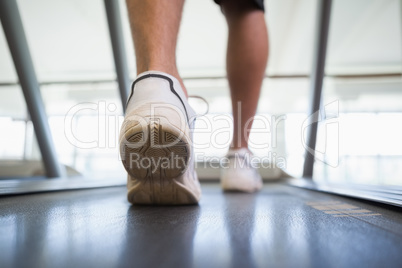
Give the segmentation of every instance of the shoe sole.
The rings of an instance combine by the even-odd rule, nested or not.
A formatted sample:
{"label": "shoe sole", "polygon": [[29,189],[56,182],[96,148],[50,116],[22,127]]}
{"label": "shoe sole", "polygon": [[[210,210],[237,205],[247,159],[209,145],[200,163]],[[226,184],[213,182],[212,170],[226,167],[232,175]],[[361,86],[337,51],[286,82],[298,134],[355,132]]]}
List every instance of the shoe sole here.
{"label": "shoe sole", "polygon": [[[144,205],[193,205],[198,203],[199,198],[192,192],[174,179],[171,180],[161,179],[157,177],[153,177],[147,181],[142,181],[136,180],[132,182],[131,186],[128,191],[127,196],[129,202],[133,204]],[[129,180],[131,179],[129,175]]]}
{"label": "shoe sole", "polygon": [[121,142],[122,162],[128,174],[139,180],[148,180],[157,177],[161,180],[176,178],[184,173],[187,169],[191,154],[191,148],[186,135],[178,129],[173,126],[166,118],[160,117],[148,118],[148,123],[145,129],[139,124],[130,128],[125,135],[125,140]]}
{"label": "shoe sole", "polygon": [[235,176],[230,177],[224,176],[225,177],[221,177],[221,187],[223,191],[232,192],[239,192],[252,193],[260,191],[262,189],[263,185],[262,181],[260,182],[251,182],[247,180],[239,180],[235,178]]}

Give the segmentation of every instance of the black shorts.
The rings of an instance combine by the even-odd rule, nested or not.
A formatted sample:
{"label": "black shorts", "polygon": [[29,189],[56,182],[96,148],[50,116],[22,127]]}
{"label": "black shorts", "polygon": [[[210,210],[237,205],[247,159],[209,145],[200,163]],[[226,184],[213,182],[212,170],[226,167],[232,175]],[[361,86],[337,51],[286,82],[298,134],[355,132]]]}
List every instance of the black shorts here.
{"label": "black shorts", "polygon": [[[253,5],[258,9],[264,11],[265,11],[264,2],[264,0],[247,0],[251,2],[249,3]],[[215,0],[213,1],[219,5],[223,1],[221,0]],[[232,0],[227,0],[230,1]]]}

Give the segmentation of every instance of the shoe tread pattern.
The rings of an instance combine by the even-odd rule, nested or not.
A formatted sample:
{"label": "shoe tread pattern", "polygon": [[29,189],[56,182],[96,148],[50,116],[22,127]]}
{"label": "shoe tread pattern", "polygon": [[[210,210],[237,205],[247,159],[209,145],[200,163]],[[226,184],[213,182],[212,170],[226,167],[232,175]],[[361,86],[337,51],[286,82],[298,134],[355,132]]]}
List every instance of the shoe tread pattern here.
{"label": "shoe tread pattern", "polygon": [[124,166],[128,173],[135,178],[141,180],[148,180],[155,177],[160,177],[161,180],[168,179],[172,179],[177,177],[184,173],[188,165],[190,154],[187,144],[175,134],[164,130],[158,119],[151,119],[148,125],[148,131],[140,131],[136,133],[130,134],[124,147],[124,152],[122,160]]}

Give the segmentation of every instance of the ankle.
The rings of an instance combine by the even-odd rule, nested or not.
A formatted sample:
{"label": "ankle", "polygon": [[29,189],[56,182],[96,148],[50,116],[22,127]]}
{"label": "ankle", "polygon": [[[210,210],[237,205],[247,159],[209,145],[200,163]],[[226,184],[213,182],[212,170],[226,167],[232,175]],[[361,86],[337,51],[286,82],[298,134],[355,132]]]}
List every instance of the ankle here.
{"label": "ankle", "polygon": [[245,149],[249,150],[247,144],[245,145],[234,145],[232,144],[229,148],[229,150],[238,150]]}
{"label": "ankle", "polygon": [[151,65],[148,67],[143,67],[141,68],[137,67],[137,75],[141,75],[140,74],[145,72],[152,71],[162,72],[168,74],[172,76],[178,80],[184,93],[187,99],[188,97],[188,95],[187,90],[182,79],[179,74],[176,68],[168,68],[164,66],[160,66],[158,65],[154,67],[152,67]]}

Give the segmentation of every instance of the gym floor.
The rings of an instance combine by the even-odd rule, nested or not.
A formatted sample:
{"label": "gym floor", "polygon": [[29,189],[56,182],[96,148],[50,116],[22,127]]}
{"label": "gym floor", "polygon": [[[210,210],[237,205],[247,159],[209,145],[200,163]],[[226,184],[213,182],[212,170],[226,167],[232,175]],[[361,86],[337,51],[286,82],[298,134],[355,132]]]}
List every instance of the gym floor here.
{"label": "gym floor", "polygon": [[223,193],[217,183],[204,183],[202,200],[198,206],[157,207],[149,206],[132,206],[126,201],[125,188],[121,187],[0,197],[0,267],[6,267],[228,267],[402,267],[402,209],[393,207],[296,188],[278,183],[266,184],[259,194]]}

